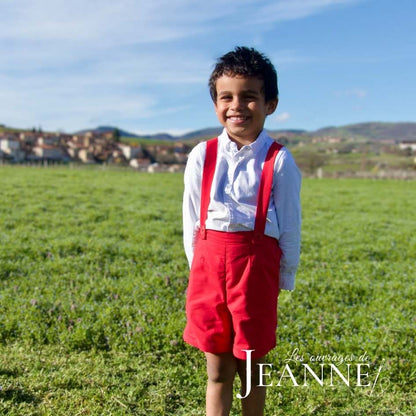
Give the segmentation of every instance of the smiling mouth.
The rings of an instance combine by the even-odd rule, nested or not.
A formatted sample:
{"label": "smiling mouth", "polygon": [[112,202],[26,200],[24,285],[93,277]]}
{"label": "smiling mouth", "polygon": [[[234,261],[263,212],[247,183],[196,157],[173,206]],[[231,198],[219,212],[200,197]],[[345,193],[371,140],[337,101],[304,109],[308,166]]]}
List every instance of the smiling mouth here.
{"label": "smiling mouth", "polygon": [[240,123],[244,122],[248,120],[248,117],[242,116],[229,116],[228,119],[229,120],[234,123]]}

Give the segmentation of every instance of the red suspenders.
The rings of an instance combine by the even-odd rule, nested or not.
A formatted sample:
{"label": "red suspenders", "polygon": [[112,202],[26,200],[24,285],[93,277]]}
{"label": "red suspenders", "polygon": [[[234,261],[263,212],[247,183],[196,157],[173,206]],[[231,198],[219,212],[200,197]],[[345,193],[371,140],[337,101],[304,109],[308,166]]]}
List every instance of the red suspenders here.
{"label": "red suspenders", "polygon": [[[277,142],[273,142],[269,149],[264,163],[259,188],[257,200],[257,206],[254,233],[254,240],[257,241],[264,233],[272,185],[275,159],[278,153],[283,146]],[[206,141],[206,152],[202,179],[201,194],[200,217],[200,232],[201,238],[206,239],[206,228],[205,224],[207,216],[208,208],[213,177],[215,172],[218,143],[218,138]]]}
{"label": "red suspenders", "polygon": [[278,153],[283,146],[277,142],[273,142],[269,149],[265,159],[260,182],[258,194],[256,215],[254,233],[254,240],[256,241],[260,239],[264,234],[271,192],[273,179],[274,167],[276,157]]}
{"label": "red suspenders", "polygon": [[215,172],[217,154],[218,142],[218,138],[210,140],[206,142],[206,153],[205,157],[203,173],[202,178],[201,195],[200,214],[200,232],[201,238],[206,239],[206,229],[205,224],[207,216],[208,208],[213,177]]}

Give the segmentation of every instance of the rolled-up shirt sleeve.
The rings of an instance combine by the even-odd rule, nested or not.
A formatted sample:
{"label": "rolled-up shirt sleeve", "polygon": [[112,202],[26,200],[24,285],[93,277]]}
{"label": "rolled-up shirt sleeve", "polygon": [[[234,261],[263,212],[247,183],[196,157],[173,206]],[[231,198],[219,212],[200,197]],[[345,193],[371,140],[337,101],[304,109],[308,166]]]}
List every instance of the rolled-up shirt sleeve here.
{"label": "rolled-up shirt sleeve", "polygon": [[301,207],[300,200],[301,178],[301,173],[296,164],[293,157],[287,149],[283,148],[279,156],[276,160],[275,167],[273,190],[273,197],[277,215],[279,231],[279,245],[282,251],[282,255],[280,263],[280,289],[290,290],[294,290],[295,284],[295,275],[298,267],[300,255],[301,231]]}
{"label": "rolled-up shirt sleeve", "polygon": [[203,167],[205,156],[206,143],[200,143],[192,149],[189,155],[184,175],[183,213],[183,240],[185,253],[190,267],[193,257],[195,237],[199,224],[201,187]]}

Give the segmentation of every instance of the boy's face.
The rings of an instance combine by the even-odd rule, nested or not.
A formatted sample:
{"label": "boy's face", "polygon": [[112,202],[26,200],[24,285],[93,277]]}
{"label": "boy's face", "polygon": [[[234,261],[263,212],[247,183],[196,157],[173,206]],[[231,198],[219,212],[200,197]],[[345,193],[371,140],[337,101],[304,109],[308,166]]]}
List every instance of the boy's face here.
{"label": "boy's face", "polygon": [[271,114],[275,111],[278,101],[277,99],[266,102],[263,90],[264,82],[258,78],[239,76],[230,76],[224,75],[217,79],[216,84],[217,98],[214,104],[216,113],[219,121],[225,127],[230,138],[239,144],[244,145],[255,141],[257,137],[263,128],[266,116]]}

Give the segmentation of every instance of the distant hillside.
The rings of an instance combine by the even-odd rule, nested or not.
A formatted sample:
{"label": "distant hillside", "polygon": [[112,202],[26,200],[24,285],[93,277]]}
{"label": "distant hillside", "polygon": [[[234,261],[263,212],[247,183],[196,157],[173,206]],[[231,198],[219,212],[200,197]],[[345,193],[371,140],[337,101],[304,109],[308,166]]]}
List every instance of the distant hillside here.
{"label": "distant hillside", "polygon": [[[385,122],[367,122],[341,126],[332,126],[319,129],[315,131],[298,130],[294,129],[280,130],[269,130],[270,134],[274,137],[282,136],[286,134],[289,136],[319,136],[349,138],[353,137],[358,139],[381,140],[410,141],[416,141],[416,123],[410,122],[387,123]],[[88,132],[98,133],[108,133],[118,129],[121,136],[130,138],[160,140],[172,141],[199,140],[217,136],[222,130],[222,126],[195,130],[183,135],[175,136],[167,133],[149,134],[144,134],[138,135],[113,126],[100,126],[96,128],[81,130],[73,134],[84,134]],[[24,129],[12,128],[0,123],[0,133],[5,132],[28,131]]]}
{"label": "distant hillside", "polygon": [[288,129],[284,130],[276,130],[270,131],[271,133],[278,134],[288,134],[297,135],[308,134],[308,131],[300,129]]}
{"label": "distant hillside", "polygon": [[222,131],[222,127],[213,127],[211,128],[207,128],[199,130],[193,131],[184,135],[180,136],[180,140],[192,140],[201,138],[214,137],[218,136]]}
{"label": "distant hillside", "polygon": [[11,132],[9,133],[18,132],[29,131],[26,129],[21,129],[17,128],[9,127],[4,124],[0,124],[0,133],[6,133]]}
{"label": "distant hillside", "polygon": [[98,126],[100,127],[89,129],[85,129],[75,132],[74,134],[78,135],[82,135],[87,133],[90,132],[96,134],[103,134],[107,133],[112,132],[118,129],[119,132],[121,136],[137,137],[141,137],[131,133],[125,131],[113,126]]}
{"label": "distant hillside", "polygon": [[[347,138],[353,137],[362,139],[381,140],[412,141],[416,141],[416,123],[407,122],[399,123],[367,122],[335,127],[328,127],[313,131],[309,131],[297,129],[283,130],[269,130],[270,134],[275,137],[287,134],[291,135],[328,136]],[[175,139],[179,140],[192,140],[201,139],[209,137],[214,137],[221,133],[222,127],[216,128],[209,128],[193,131]]]}
{"label": "distant hillside", "polygon": [[318,136],[350,137],[365,138],[376,140],[387,140],[391,139],[399,141],[405,140],[406,141],[416,141],[416,123],[407,122],[397,123],[371,122],[361,123],[336,127],[326,127],[310,133],[310,134]]}
{"label": "distant hillside", "polygon": [[[143,134],[139,135],[119,129],[120,135],[124,137],[155,140],[173,140],[177,141],[196,140],[204,139],[218,136],[222,131],[224,127],[221,126],[217,127],[211,127],[192,131],[183,135],[174,136],[167,133],[147,134]],[[89,132],[100,134],[112,132],[118,127],[106,126],[102,126],[92,129],[85,129],[77,132],[74,134],[84,134]],[[297,135],[308,134],[308,131],[297,129],[291,129],[287,130],[279,130],[269,131],[272,136],[288,134],[295,134]]]}
{"label": "distant hillside", "polygon": [[146,139],[161,140],[176,140],[177,138],[167,133],[163,133],[138,135],[118,128],[113,126],[100,126],[93,129],[86,129],[78,131],[73,134],[77,134],[81,135],[90,132],[97,134],[100,134],[112,132],[117,129],[121,136],[125,137],[134,138]]}
{"label": "distant hillside", "polygon": [[133,136],[134,137],[139,137],[143,139],[162,140],[169,140],[167,141],[177,140],[178,138],[167,133],[158,133],[156,134],[149,135],[145,135]]}

